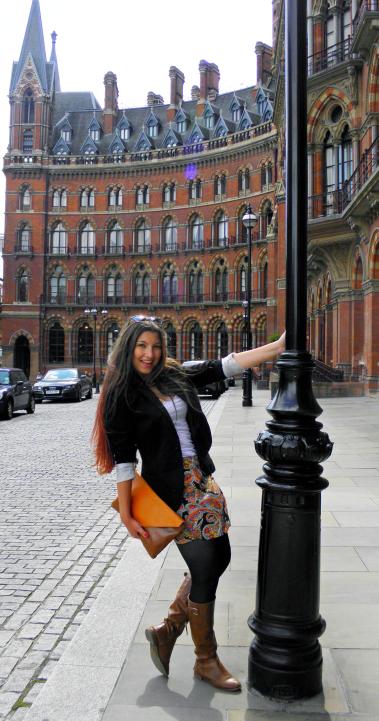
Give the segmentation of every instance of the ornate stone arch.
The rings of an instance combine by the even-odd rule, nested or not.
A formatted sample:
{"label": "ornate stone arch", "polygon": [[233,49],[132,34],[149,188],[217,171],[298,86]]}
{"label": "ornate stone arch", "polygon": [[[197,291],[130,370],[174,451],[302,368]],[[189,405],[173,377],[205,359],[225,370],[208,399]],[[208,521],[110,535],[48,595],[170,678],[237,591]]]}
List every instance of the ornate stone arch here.
{"label": "ornate stone arch", "polygon": [[[316,98],[308,112],[308,143],[312,144],[322,142],[322,136],[325,135],[326,129],[320,122],[321,117],[329,105],[330,107],[334,102],[342,106],[351,119],[350,126],[354,125],[355,116],[354,105],[352,101],[344,91],[335,87],[328,87]],[[347,121],[345,116],[345,122]]]}
{"label": "ornate stone arch", "polygon": [[377,228],[372,235],[370,242],[369,253],[369,261],[368,278],[375,280],[379,280],[379,231]]}
{"label": "ornate stone arch", "polygon": [[12,333],[12,334],[9,339],[9,345],[13,347],[15,343],[20,336],[25,336],[31,345],[35,345],[35,341],[33,337],[30,332],[24,329],[20,329]]}

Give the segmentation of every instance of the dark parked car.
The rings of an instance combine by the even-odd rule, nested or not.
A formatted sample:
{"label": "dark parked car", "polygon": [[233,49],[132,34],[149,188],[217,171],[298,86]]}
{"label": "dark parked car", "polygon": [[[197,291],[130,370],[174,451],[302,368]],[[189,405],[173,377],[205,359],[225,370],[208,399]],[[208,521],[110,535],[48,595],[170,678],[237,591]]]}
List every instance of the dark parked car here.
{"label": "dark parked car", "polygon": [[33,385],[33,391],[36,402],[39,403],[45,400],[74,400],[78,402],[84,399],[88,399],[92,397],[92,380],[85,374],[81,374],[79,370],[75,368],[58,368],[47,371],[45,375]]}
{"label": "dark parked car", "polygon": [[8,420],[12,418],[14,411],[23,410],[30,414],[34,413],[35,409],[35,401],[31,383],[27,379],[24,373],[21,369],[13,368],[0,368],[0,416]]}
{"label": "dark parked car", "polygon": [[[208,384],[202,387],[197,389],[198,395],[203,396],[209,396],[213,399],[217,399],[223,393],[228,389],[228,384],[227,379]],[[185,368],[189,368],[197,365],[202,363],[202,360],[194,360],[190,361],[184,361],[182,365]]]}

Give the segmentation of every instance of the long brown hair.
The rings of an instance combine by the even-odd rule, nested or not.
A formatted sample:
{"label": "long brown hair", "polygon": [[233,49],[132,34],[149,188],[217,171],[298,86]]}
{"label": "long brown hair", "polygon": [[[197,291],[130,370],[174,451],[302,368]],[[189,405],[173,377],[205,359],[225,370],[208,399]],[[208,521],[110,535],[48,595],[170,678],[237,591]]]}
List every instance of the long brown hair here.
{"label": "long brown hair", "polygon": [[[176,361],[167,356],[167,339],[163,328],[151,319],[144,319],[138,321],[128,320],[120,333],[109,357],[108,364],[96,412],[94,425],[91,436],[92,443],[95,455],[95,463],[99,474],[110,473],[115,465],[106,430],[115,414],[118,402],[123,399],[130,408],[133,402],[131,391],[135,385],[136,376],[149,385],[157,386],[162,393],[172,395],[178,392],[184,393],[187,401],[192,405],[190,395],[190,386],[185,375]],[[133,368],[133,352],[139,336],[146,331],[154,332],[158,335],[162,349],[161,358],[150,374],[145,378],[141,378]]]}

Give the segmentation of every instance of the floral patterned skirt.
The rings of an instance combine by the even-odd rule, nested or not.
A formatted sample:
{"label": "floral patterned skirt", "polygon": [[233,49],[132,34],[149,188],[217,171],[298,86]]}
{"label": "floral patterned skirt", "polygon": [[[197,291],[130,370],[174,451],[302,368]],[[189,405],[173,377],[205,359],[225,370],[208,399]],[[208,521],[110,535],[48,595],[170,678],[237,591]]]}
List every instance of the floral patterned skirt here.
{"label": "floral patterned skirt", "polygon": [[230,521],[226,503],[223,493],[211,475],[205,476],[200,468],[197,457],[183,458],[184,468],[184,490],[182,502],[177,512],[185,522],[184,529],[176,539],[176,544],[183,544],[197,539],[210,540],[221,536],[227,532],[230,526]]}

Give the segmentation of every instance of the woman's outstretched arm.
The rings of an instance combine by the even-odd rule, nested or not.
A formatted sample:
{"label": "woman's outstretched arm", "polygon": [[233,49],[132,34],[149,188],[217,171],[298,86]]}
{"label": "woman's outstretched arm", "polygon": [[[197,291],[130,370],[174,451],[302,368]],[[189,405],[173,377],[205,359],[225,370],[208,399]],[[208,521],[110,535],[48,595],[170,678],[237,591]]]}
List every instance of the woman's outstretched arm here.
{"label": "woman's outstretched arm", "polygon": [[246,369],[251,368],[265,362],[273,360],[285,350],[285,333],[283,333],[279,339],[271,343],[249,350],[233,354],[234,359],[242,369]]}

